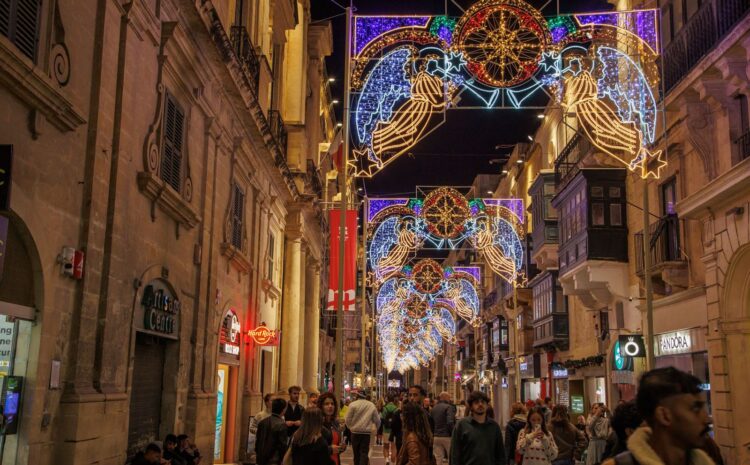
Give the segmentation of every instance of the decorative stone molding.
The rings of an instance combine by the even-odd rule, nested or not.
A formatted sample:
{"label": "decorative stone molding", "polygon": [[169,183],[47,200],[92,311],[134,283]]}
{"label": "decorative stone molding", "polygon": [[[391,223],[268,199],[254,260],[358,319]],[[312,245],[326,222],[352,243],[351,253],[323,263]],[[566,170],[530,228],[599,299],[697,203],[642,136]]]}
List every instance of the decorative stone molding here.
{"label": "decorative stone molding", "polygon": [[628,263],[598,260],[589,260],[581,263],[559,276],[559,281],[562,287],[564,295],[575,295],[587,309],[596,311],[613,303],[617,297],[621,298],[628,295]]}
{"label": "decorative stone molding", "polygon": [[[243,252],[230,243],[228,242],[224,242],[220,245],[222,253],[229,261],[229,263],[239,271],[245,274],[249,273],[253,269],[252,265],[245,252]],[[246,241],[243,237],[243,246]]]}
{"label": "decorative stone molding", "polygon": [[738,163],[720,176],[704,186],[688,197],[678,202],[675,206],[680,217],[685,218],[699,219],[707,215],[718,207],[746,191],[747,186],[750,184],[750,157]]}
{"label": "decorative stone molding", "polygon": [[139,190],[152,202],[151,214],[152,222],[156,217],[156,207],[158,206],[178,223],[190,229],[197,225],[200,220],[198,212],[179,194],[170,187],[160,178],[153,173],[147,172],[139,172],[137,178]]}
{"label": "decorative stone molding", "polygon": [[4,36],[0,36],[0,83],[21,100],[44,115],[48,121],[61,131],[73,131],[86,122],[80,111],[64,96],[57,89],[59,85],[46,75],[30,60],[17,51],[16,47]]}
{"label": "decorative stone molding", "polygon": [[62,88],[69,83],[71,69],[70,56],[65,41],[65,32],[60,11],[60,7],[59,2],[55,2],[54,13],[53,38],[53,44],[50,51],[50,71],[51,75]]}
{"label": "decorative stone molding", "polygon": [[715,121],[708,104],[692,98],[685,98],[684,102],[685,116],[684,123],[687,128],[686,134],[689,141],[703,163],[708,179],[712,179],[716,177],[715,168],[715,149],[716,145],[714,141],[715,127]]}

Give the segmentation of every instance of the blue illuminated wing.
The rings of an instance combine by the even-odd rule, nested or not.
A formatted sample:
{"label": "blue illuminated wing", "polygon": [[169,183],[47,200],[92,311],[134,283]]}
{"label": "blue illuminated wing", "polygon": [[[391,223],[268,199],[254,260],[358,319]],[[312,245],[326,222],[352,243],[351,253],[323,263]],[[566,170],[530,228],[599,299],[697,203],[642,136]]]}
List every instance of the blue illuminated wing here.
{"label": "blue illuminated wing", "polygon": [[641,68],[631,57],[617,49],[603,46],[598,48],[599,61],[602,63],[601,72],[597,82],[599,98],[607,97],[615,104],[619,118],[626,123],[631,122],[636,124],[640,129],[647,143],[653,143],[655,139],[657,106],[653,90]]}
{"label": "blue illuminated wing", "polygon": [[391,250],[398,242],[398,230],[400,219],[398,216],[392,216],[383,221],[377,228],[374,234],[371,242],[369,254],[370,262],[370,268],[377,273],[379,261],[388,256]]}
{"label": "blue illuminated wing", "polygon": [[379,121],[389,121],[398,102],[411,97],[411,84],[405,68],[412,55],[411,49],[403,47],[394,50],[382,57],[370,72],[367,77],[355,106],[355,122],[357,139],[360,145],[368,145],[373,131]]}
{"label": "blue illuminated wing", "polygon": [[517,272],[523,267],[523,259],[524,249],[518,234],[512,224],[505,219],[497,216],[494,220],[497,233],[494,239],[494,243],[499,246],[506,257],[514,263]]}

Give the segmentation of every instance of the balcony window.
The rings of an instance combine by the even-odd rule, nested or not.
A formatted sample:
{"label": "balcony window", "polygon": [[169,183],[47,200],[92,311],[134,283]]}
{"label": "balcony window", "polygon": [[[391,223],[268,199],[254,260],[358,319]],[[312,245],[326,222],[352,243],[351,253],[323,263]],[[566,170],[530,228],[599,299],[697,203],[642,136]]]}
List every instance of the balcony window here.
{"label": "balcony window", "polygon": [[566,301],[557,279],[557,273],[553,271],[547,271],[542,273],[530,283],[533,295],[534,335],[534,347],[549,345],[563,346],[568,344],[568,319]]}

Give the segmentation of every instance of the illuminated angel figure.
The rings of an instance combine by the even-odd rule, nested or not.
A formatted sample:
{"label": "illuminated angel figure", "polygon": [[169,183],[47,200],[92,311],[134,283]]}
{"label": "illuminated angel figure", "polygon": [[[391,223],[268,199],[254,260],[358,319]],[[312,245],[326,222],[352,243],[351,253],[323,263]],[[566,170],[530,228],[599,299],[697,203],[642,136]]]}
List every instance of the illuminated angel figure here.
{"label": "illuminated angel figure", "polygon": [[[563,71],[565,88],[562,103],[567,112],[575,113],[579,126],[594,146],[623,163],[632,171],[640,169],[642,178],[650,176],[658,178],[660,169],[667,163],[663,161],[661,151],[650,152],[645,146],[643,133],[634,121],[623,121],[612,107],[598,95],[597,83],[589,70],[585,70],[579,58],[573,58],[568,67]],[[654,170],[647,167],[654,160]]]}
{"label": "illuminated angel figure", "polygon": [[443,283],[443,294],[446,299],[450,300],[453,307],[458,315],[472,325],[477,327],[480,323],[479,312],[479,297],[473,284],[463,278],[458,280],[449,280]]}
{"label": "illuminated angel figure", "polygon": [[481,216],[467,222],[467,227],[471,232],[470,238],[475,248],[482,253],[492,271],[499,275],[509,283],[516,283],[521,280],[520,271],[523,265],[523,247],[519,233],[510,221],[500,216],[495,217]]}
{"label": "illuminated angel figure", "polygon": [[375,275],[375,280],[382,281],[399,271],[406,261],[409,253],[419,247],[423,241],[422,226],[423,220],[412,217],[403,217],[393,216],[382,222],[375,231],[370,247],[370,265]]}

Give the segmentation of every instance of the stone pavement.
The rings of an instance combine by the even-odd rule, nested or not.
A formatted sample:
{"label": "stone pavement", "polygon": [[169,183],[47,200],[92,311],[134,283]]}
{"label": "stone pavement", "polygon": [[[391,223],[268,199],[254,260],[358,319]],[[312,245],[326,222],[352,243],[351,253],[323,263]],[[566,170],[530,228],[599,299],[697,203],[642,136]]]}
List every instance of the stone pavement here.
{"label": "stone pavement", "polygon": [[[375,445],[376,440],[375,435],[371,435],[370,455],[369,453],[370,460],[369,461],[370,465],[385,465],[385,459],[383,458],[382,445]],[[341,465],[353,465],[353,458],[352,449],[349,445],[346,450],[341,457]]]}

